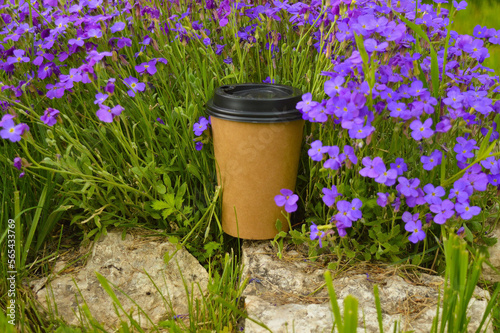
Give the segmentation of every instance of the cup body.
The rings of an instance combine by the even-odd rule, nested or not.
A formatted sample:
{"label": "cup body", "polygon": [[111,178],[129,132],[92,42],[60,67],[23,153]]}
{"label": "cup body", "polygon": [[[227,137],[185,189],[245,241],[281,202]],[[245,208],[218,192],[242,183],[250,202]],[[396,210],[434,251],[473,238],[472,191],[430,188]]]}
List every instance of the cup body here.
{"label": "cup body", "polygon": [[275,227],[277,219],[282,220],[282,231],[288,231],[289,227],[282,213],[283,207],[278,207],[273,198],[279,194],[281,189],[285,188],[294,190],[298,169],[304,121],[300,120],[278,123],[266,123],[262,124],[237,122],[211,117],[214,148],[218,181],[222,188],[222,224],[224,232],[232,236],[247,239],[273,239],[279,231]]}
{"label": "cup body", "polygon": [[[296,104],[301,100],[302,93],[293,87],[267,84],[237,84],[217,87],[213,99],[207,102],[207,111],[211,117],[212,132],[218,182],[222,189],[222,224],[224,232],[230,235],[245,239],[272,239],[281,231],[288,231],[289,226],[282,212],[285,208],[276,206],[274,198],[284,188],[294,190],[298,169],[304,122],[300,113],[296,108]],[[283,222],[281,230],[276,229],[277,218]]]}

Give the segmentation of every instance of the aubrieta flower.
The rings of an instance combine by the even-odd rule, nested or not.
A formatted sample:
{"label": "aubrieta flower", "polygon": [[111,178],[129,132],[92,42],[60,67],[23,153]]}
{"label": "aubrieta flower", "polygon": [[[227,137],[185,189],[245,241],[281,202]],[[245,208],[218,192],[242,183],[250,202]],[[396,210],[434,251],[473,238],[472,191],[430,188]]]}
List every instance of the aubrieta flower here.
{"label": "aubrieta flower", "polygon": [[467,4],[466,0],[465,2],[464,0],[459,2],[459,3],[455,0],[453,0],[453,5],[456,9],[458,11],[466,9],[468,4]]}
{"label": "aubrieta flower", "polygon": [[432,170],[436,166],[441,164],[442,157],[442,153],[438,150],[434,150],[434,152],[429,156],[422,155],[420,161],[421,161],[423,165],[423,169],[428,171]]}
{"label": "aubrieta flower", "polygon": [[306,114],[314,107],[319,103],[317,102],[312,100],[312,95],[311,93],[307,93],[303,95],[302,96],[302,101],[297,103],[296,108],[304,114],[305,113]]}
{"label": "aubrieta flower", "polygon": [[101,104],[110,96],[107,94],[97,93],[95,96],[94,104]]}
{"label": "aubrieta flower", "polygon": [[30,58],[24,56],[25,52],[24,50],[18,49],[13,51],[13,57],[8,57],[7,59],[7,63],[10,64],[25,62],[29,62],[30,60]]}
{"label": "aubrieta flower", "polygon": [[385,207],[387,204],[389,200],[389,193],[385,193],[379,192],[376,194],[378,195],[377,200],[377,205],[379,205],[381,207]]}
{"label": "aubrieta flower", "polygon": [[100,107],[96,114],[99,119],[100,120],[107,123],[111,123],[115,117],[119,116],[124,109],[119,105],[114,106],[116,107],[111,108],[103,104],[99,104]]}
{"label": "aubrieta flower", "polygon": [[405,224],[405,230],[411,233],[409,237],[408,236],[409,241],[415,244],[425,239],[426,235],[424,231],[422,229],[422,224],[420,220],[416,221],[411,221]]}
{"label": "aubrieta flower", "polygon": [[202,116],[202,117],[199,118],[198,122],[196,122],[193,126],[193,130],[195,135],[197,136],[201,136],[203,132],[207,129],[210,122],[209,120]]}
{"label": "aubrieta flower", "polygon": [[328,154],[330,158],[322,165],[326,169],[339,170],[342,165],[346,157],[343,153],[340,153],[340,150],[338,146],[329,146],[327,150]]}
{"label": "aubrieta flower", "polygon": [[44,113],[45,114],[40,117],[40,120],[46,124],[46,125],[51,126],[55,125],[57,122],[57,116],[59,115],[60,111],[56,109],[52,108],[47,108]]}
{"label": "aubrieta flower", "polygon": [[481,165],[486,169],[490,170],[491,173],[494,174],[500,173],[500,166],[498,160],[494,158],[496,157],[490,156],[492,157],[488,157],[482,161],[481,160]]}
{"label": "aubrieta flower", "polygon": [[342,196],[342,194],[338,193],[337,189],[335,185],[332,185],[332,189],[324,188],[322,189],[322,193],[324,194],[322,198],[323,201],[327,206],[332,207],[334,204],[338,196]]}
{"label": "aubrieta flower", "polygon": [[475,139],[467,140],[463,137],[457,137],[456,139],[458,143],[455,145],[453,150],[457,153],[456,157],[457,161],[464,163],[466,163],[467,159],[470,158],[474,157],[474,153],[471,151],[474,149],[479,149],[479,147],[475,145],[476,143]]}
{"label": "aubrieta flower", "polygon": [[455,205],[454,203],[449,200],[447,199],[438,204],[431,204],[429,207],[431,211],[432,212],[436,214],[433,219],[435,223],[439,224],[443,224],[445,223],[447,219],[451,218],[455,213],[454,209]]}
{"label": "aubrieta flower", "polygon": [[416,222],[419,218],[419,214],[418,213],[414,214],[409,213],[411,212],[405,211],[402,216],[402,220],[406,223],[412,222]]}
{"label": "aubrieta flower", "polygon": [[145,83],[138,83],[138,79],[137,79],[133,77],[129,77],[124,80],[125,85],[126,85],[131,89],[127,91],[127,94],[131,97],[135,97],[135,92],[138,91],[142,92],[145,88]]}
{"label": "aubrieta flower", "polygon": [[457,202],[459,203],[455,203],[455,209],[462,219],[467,220],[471,219],[472,217],[477,215],[481,212],[481,208],[477,206],[472,206],[467,202]]}
{"label": "aubrieta flower", "polygon": [[419,194],[417,190],[418,185],[420,184],[420,180],[417,178],[408,180],[407,178],[403,177],[399,177],[398,179],[399,183],[396,187],[396,188],[399,192],[407,197],[417,197]]}
{"label": "aubrieta flower", "polygon": [[430,128],[433,122],[431,118],[429,118],[423,123],[419,120],[415,120],[410,124],[410,128],[413,130],[411,134],[412,138],[418,141],[422,139],[423,138],[429,138],[433,135],[434,131]]}
{"label": "aubrieta flower", "polygon": [[281,207],[285,206],[285,211],[289,213],[295,212],[297,209],[297,202],[299,198],[298,195],[294,194],[292,190],[286,189],[281,189],[280,191],[281,195],[276,195],[274,199],[277,206]]}
{"label": "aubrieta flower", "polygon": [[318,239],[319,241],[320,249],[322,246],[322,240],[326,235],[326,233],[322,231],[318,230],[318,228],[317,226],[313,221],[312,224],[310,227],[310,238],[311,240],[315,240]]}
{"label": "aubrieta flower", "polygon": [[390,166],[390,168],[396,170],[397,174],[400,176],[405,172],[408,170],[407,165],[404,161],[404,159],[402,158],[396,158],[395,163],[391,163]]}
{"label": "aubrieta flower", "polygon": [[25,133],[24,132],[29,130],[28,124],[21,123],[16,125],[13,120],[13,116],[9,114],[5,114],[0,122],[0,127],[4,128],[0,132],[0,137],[3,139],[7,139],[13,142],[17,142],[21,140],[21,136]]}
{"label": "aubrieta flower", "polygon": [[320,140],[316,140],[311,143],[311,147],[308,151],[308,154],[310,158],[314,161],[321,161],[323,158],[323,154],[329,151],[327,146],[323,146],[321,141]]}
{"label": "aubrieta flower", "polygon": [[20,171],[22,167],[22,161],[21,157],[15,157],[13,161],[13,163],[14,167],[18,169]]}
{"label": "aubrieta flower", "polygon": [[25,176],[25,171],[22,169],[28,164],[26,160],[20,157],[15,157],[13,161],[13,163],[14,167],[20,171],[23,171],[19,174],[19,178],[21,178]]}
{"label": "aubrieta flower", "polygon": [[126,24],[124,22],[118,21],[110,28],[110,31],[113,33],[121,31],[126,27]]}
{"label": "aubrieta flower", "polygon": [[139,73],[143,73],[146,71],[148,74],[153,75],[157,72],[156,65],[157,60],[155,59],[153,59],[146,63],[142,63],[139,65],[135,66],[135,70]]}
{"label": "aubrieta flower", "polygon": [[441,197],[445,195],[445,191],[443,187],[439,186],[435,187],[431,184],[428,184],[423,187],[424,192],[426,193],[425,198],[426,202],[429,204],[440,204],[442,201]]}

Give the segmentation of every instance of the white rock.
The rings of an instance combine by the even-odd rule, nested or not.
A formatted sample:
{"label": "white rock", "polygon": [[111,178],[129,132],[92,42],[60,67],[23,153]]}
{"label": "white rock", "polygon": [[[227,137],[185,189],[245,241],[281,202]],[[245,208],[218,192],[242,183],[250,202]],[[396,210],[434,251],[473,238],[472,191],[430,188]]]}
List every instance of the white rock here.
{"label": "white rock", "polygon": [[[245,298],[245,307],[249,317],[264,324],[274,333],[287,332],[331,332],[333,322],[328,294],[324,284],[323,275],[326,269],[315,267],[314,263],[306,261],[295,251],[291,256],[285,252],[283,259],[278,259],[268,241],[244,241],[243,246],[243,277],[250,281],[243,294]],[[379,332],[373,287],[375,283],[379,285],[384,331],[392,332],[396,322],[402,330],[413,330],[418,333],[429,333],[436,310],[438,291],[443,285],[442,277],[420,274],[418,285],[407,281],[390,270],[380,267],[375,275],[372,271],[369,275],[356,273],[348,274],[333,280],[341,313],[343,313],[343,300],[349,295],[356,297],[359,303],[358,326],[360,332]],[[488,301],[489,293],[477,287],[475,295],[471,301],[468,314],[471,318],[468,330],[473,333],[478,327]],[[249,319],[245,320],[245,332],[254,333],[269,332]],[[487,332],[492,332],[491,326]]]}
{"label": "white rock", "polygon": [[[82,295],[93,317],[109,329],[117,328],[120,321],[115,312],[112,300],[101,286],[94,272],[99,272],[112,284],[116,285],[123,293],[114,288],[115,293],[125,311],[138,321],[144,329],[152,326],[144,314],[145,312],[155,325],[161,320],[169,319],[175,315],[188,314],[188,305],[184,282],[188,285],[189,293],[194,293],[194,299],[200,298],[201,294],[207,291],[208,273],[191,254],[181,248],[166,265],[164,258],[167,251],[171,257],[176,250],[176,246],[165,241],[152,241],[147,238],[127,234],[126,238],[122,241],[122,232],[113,231],[95,244],[93,255],[88,261],[86,265],[75,273],[70,273],[52,277],[44,288],[40,289],[40,283],[32,282],[38,299],[44,308],[48,308],[47,295],[53,309],[56,300],[58,314],[71,325],[80,325],[78,307],[83,304]],[[137,307],[123,292],[138,304],[144,313],[140,312]],[[120,309],[120,316],[128,321]],[[161,293],[166,298],[167,304],[163,300]],[[161,292],[159,293],[153,282]],[[60,263],[57,267],[63,267]]]}

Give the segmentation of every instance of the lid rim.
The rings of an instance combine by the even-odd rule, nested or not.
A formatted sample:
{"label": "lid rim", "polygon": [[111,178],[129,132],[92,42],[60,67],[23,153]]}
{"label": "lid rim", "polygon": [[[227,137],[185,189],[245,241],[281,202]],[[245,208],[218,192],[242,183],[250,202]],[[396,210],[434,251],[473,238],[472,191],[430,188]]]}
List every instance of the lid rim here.
{"label": "lid rim", "polygon": [[[294,120],[302,119],[302,113],[296,108],[296,104],[302,100],[302,92],[298,89],[290,86],[259,83],[245,83],[220,86],[216,88],[213,98],[208,101],[206,106],[208,114],[218,118],[236,121],[261,123],[284,122]],[[269,89],[263,93],[272,95],[274,89],[280,97],[259,98],[258,94],[263,92],[258,90],[264,88]],[[256,95],[252,97],[252,91],[257,91]],[[235,94],[227,93],[234,90]],[[288,92],[289,96],[282,96]],[[247,96],[243,95],[248,92]]]}

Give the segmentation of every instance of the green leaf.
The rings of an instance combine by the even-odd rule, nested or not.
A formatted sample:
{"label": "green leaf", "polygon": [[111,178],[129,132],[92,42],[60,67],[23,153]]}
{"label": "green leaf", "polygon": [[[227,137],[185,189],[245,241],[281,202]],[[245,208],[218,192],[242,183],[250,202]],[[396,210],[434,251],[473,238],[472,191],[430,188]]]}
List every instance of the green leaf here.
{"label": "green leaf", "polygon": [[[493,131],[493,128],[490,128],[486,136],[484,137],[482,142],[481,143],[480,148],[477,154],[477,156],[482,156],[486,150],[491,136]],[[493,144],[495,144],[494,142]]]}
{"label": "green leaf", "polygon": [[353,295],[348,295],[344,300],[344,333],[356,333],[358,324],[358,301]]}
{"label": "green leaf", "polygon": [[153,209],[158,210],[162,210],[170,207],[167,203],[163,201],[162,201],[157,200],[153,201],[152,205],[151,205]]}
{"label": "green leaf", "polygon": [[369,58],[366,50],[364,46],[364,41],[362,36],[357,34],[354,32],[356,43],[358,51],[359,52],[364,64],[367,66],[368,64]]}
{"label": "green leaf", "polygon": [[166,186],[162,184],[157,184],[156,187],[157,192],[160,194],[165,194],[166,192]]}
{"label": "green leaf", "polygon": [[472,243],[473,241],[473,235],[469,228],[465,225],[464,224],[465,236],[466,240]]}
{"label": "green leaf", "polygon": [[174,209],[170,208],[163,210],[162,212],[162,216],[165,220],[166,219],[174,212]]}

